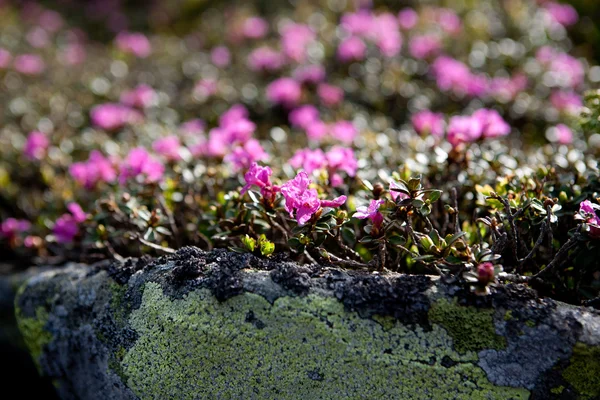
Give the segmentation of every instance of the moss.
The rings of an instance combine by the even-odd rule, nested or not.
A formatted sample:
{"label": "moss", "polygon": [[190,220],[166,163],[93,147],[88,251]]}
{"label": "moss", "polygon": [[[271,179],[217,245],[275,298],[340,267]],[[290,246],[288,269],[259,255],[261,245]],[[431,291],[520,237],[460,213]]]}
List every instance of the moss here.
{"label": "moss", "polygon": [[509,321],[513,318],[512,314],[512,310],[508,310],[508,312],[507,310],[504,316],[504,321]]}
{"label": "moss", "polygon": [[[123,369],[128,378],[127,384],[141,399],[156,398],[358,398],[515,399],[528,397],[529,393],[523,389],[495,386],[488,381],[484,371],[475,364],[477,357],[473,353],[461,354],[452,351],[452,339],[444,329],[434,324],[430,332],[418,327],[409,329],[399,322],[383,325],[371,319],[362,319],[357,313],[346,311],[343,305],[335,299],[311,295],[303,297],[281,297],[272,305],[259,295],[246,292],[221,303],[205,289],[192,292],[181,299],[172,300],[163,294],[159,284],[150,283],[145,286],[141,307],[131,313],[130,323],[140,336],[123,358]],[[444,367],[441,360],[449,358],[457,362],[450,367]]]}
{"label": "moss", "polygon": [[536,324],[535,322],[531,320],[527,320],[525,323],[525,325],[531,328],[533,328],[537,325]]}
{"label": "moss", "polygon": [[577,343],[574,347],[572,356],[570,361],[570,365],[564,370],[563,375],[566,381],[570,383],[578,392],[583,399],[600,398],[600,347],[594,347],[586,345],[582,343]]}
{"label": "moss", "polygon": [[441,299],[433,303],[429,313],[429,318],[431,322],[438,323],[443,326],[454,340],[455,349],[462,354],[469,351],[477,352],[486,349],[502,349],[506,348],[506,341],[504,337],[496,334],[493,319],[494,310],[459,306],[456,301],[450,302],[444,299]]}
{"label": "moss", "polygon": [[560,386],[550,389],[550,392],[557,395],[561,394],[564,391],[565,387],[561,385],[562,386]]}
{"label": "moss", "polygon": [[19,307],[16,308],[17,325],[23,337],[23,339],[39,371],[41,372],[40,363],[39,359],[42,354],[44,346],[48,344],[53,338],[52,334],[44,329],[48,321],[48,313],[44,307],[40,306],[35,311],[36,317],[25,317]]}

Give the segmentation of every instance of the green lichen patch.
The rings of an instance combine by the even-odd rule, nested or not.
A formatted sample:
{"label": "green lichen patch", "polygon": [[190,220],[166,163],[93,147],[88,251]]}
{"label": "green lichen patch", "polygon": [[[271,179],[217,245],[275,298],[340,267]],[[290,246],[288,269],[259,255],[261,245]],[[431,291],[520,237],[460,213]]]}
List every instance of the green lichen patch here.
{"label": "green lichen patch", "polygon": [[577,343],[574,347],[572,356],[570,361],[570,365],[564,370],[563,375],[566,381],[570,383],[578,392],[582,398],[587,399],[600,398],[600,347],[594,347],[586,345],[582,343]]}
{"label": "green lichen patch", "polygon": [[[459,354],[452,350],[452,339],[444,329],[434,323],[430,332],[418,327],[408,328],[400,323],[382,325],[374,320],[361,318],[357,313],[348,311],[336,299],[310,295],[303,297],[280,297],[272,305],[259,295],[246,292],[221,303],[206,289],[190,292],[182,299],[170,300],[157,284],[150,283],[145,286],[141,307],[131,313],[130,323],[140,336],[125,355],[122,364],[130,388],[142,399],[157,398],[275,398],[279,399],[316,398],[508,399],[528,398],[529,393],[523,389],[495,386],[489,382],[483,370],[474,364],[477,360],[474,354]],[[444,359],[454,359],[452,366],[442,365]]]}
{"label": "green lichen patch", "polygon": [[48,313],[45,308],[40,306],[41,307],[36,308],[35,317],[25,317],[19,308],[16,308],[16,314],[18,327],[23,337],[23,339],[39,371],[41,371],[39,359],[42,354],[44,346],[50,343],[53,337],[51,333],[45,330],[48,319]]}
{"label": "green lichen patch", "polygon": [[463,306],[458,305],[456,301],[450,302],[445,299],[441,299],[433,304],[429,312],[429,317],[430,321],[442,325],[448,332],[453,339],[455,348],[458,352],[463,353],[470,351],[474,352],[478,352],[485,349],[502,349],[506,348],[506,341],[504,337],[496,334],[493,319],[494,310]]}

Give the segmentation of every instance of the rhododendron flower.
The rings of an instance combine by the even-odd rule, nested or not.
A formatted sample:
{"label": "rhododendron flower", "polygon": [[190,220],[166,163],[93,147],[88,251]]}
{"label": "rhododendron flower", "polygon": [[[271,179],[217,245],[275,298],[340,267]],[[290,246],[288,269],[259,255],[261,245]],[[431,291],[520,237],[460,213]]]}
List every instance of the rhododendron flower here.
{"label": "rhododendron flower", "polygon": [[268,23],[265,19],[258,17],[249,17],[244,21],[242,29],[243,34],[246,38],[253,39],[258,39],[263,37],[267,34],[269,27]]}
{"label": "rhododendron flower", "polygon": [[410,8],[404,8],[399,12],[398,17],[398,22],[400,27],[405,30],[409,30],[416,26],[417,22],[418,24],[419,17],[417,13],[414,9]]}
{"label": "rhododendron flower", "polygon": [[265,46],[263,46],[252,51],[248,56],[247,64],[250,69],[254,71],[267,71],[272,72],[281,69],[285,63],[285,60],[282,54],[277,51]]}
{"label": "rhododendron flower", "polygon": [[477,278],[480,285],[485,286],[494,281],[495,277],[495,270],[494,265],[490,262],[483,262],[477,266]]}
{"label": "rhododendron flower", "polygon": [[325,83],[320,83],[317,87],[317,94],[322,103],[328,106],[334,106],[338,104],[343,100],[344,96],[344,92],[342,88]]}
{"label": "rhododendron flower", "polygon": [[121,163],[119,180],[121,184],[125,184],[129,179],[141,176],[145,177],[145,182],[150,183],[158,182],[162,179],[164,172],[164,167],[162,163],[152,158],[148,152],[144,148],[138,147],[130,151],[125,160]]}
{"label": "rhododendron flower", "polygon": [[442,90],[446,91],[451,90],[459,94],[466,94],[472,96],[478,96],[482,95],[487,91],[488,85],[487,79],[483,76],[473,74],[467,66],[461,62],[450,57],[444,56],[439,56],[432,65],[432,71],[437,83],[438,87]]}
{"label": "rhododendron flower", "polygon": [[347,196],[341,196],[333,200],[319,200],[317,190],[308,188],[311,182],[306,172],[302,171],[294,178],[281,186],[281,192],[285,199],[285,208],[292,218],[295,212],[296,219],[299,225],[303,225],[311,219],[313,215],[322,207],[338,207],[345,203]]}
{"label": "rhododendron flower", "polygon": [[347,13],[342,16],[340,22],[340,26],[346,31],[352,35],[363,36],[367,35],[371,30],[373,26],[373,16],[371,12],[366,10],[361,10],[355,13]]}
{"label": "rhododendron flower", "polygon": [[301,149],[296,151],[292,158],[289,160],[289,164],[296,169],[302,168],[307,174],[311,174],[315,171],[323,168],[327,165],[327,161],[324,152],[320,149]]}
{"label": "rhododendron flower", "polygon": [[60,55],[60,61],[64,64],[70,66],[78,65],[82,64],[85,60],[87,55],[85,47],[79,43],[69,43],[65,48]]}
{"label": "rhododendron flower", "polygon": [[293,110],[289,113],[288,118],[292,126],[301,128],[306,129],[311,123],[320,119],[319,112],[315,106],[309,105],[304,105]]}
{"label": "rhododendron flower", "polygon": [[327,166],[330,173],[333,171],[344,171],[349,177],[354,177],[358,168],[358,163],[355,157],[354,152],[351,148],[346,148],[339,146],[333,146],[329,151],[325,153],[325,158],[327,162]]}
{"label": "rhododendron flower", "polygon": [[231,61],[231,54],[227,47],[223,46],[218,46],[211,51],[211,59],[212,63],[219,67],[225,67],[229,65]]}
{"label": "rhododendron flower", "polygon": [[394,181],[390,181],[389,188],[390,186],[390,194],[393,200],[396,201],[399,199],[402,200],[408,198],[409,196],[408,194],[392,189],[398,189],[401,187],[398,183]]}
{"label": "rhododendron flower", "polygon": [[155,152],[163,156],[169,160],[177,160],[181,159],[180,151],[181,145],[179,138],[173,135],[171,136],[165,137],[154,141],[152,147]]}
{"label": "rhododendron flower", "polygon": [[228,126],[230,124],[238,121],[242,119],[247,119],[249,116],[248,109],[247,111],[246,107],[240,104],[236,104],[232,106],[219,117],[219,125],[222,127]]}
{"label": "rhododendron flower", "polygon": [[389,13],[384,13],[377,16],[373,24],[373,29],[368,35],[374,40],[382,55],[389,58],[398,55],[401,49],[403,41],[399,28],[398,22],[395,16]]}
{"label": "rhododendron flower", "polygon": [[43,27],[47,31],[52,33],[56,32],[62,28],[64,24],[64,21],[62,17],[58,12],[51,10],[44,10],[39,17],[39,25]]}
{"label": "rhododendron flower", "polygon": [[72,202],[67,205],[67,208],[72,215],[75,221],[79,223],[83,222],[87,219],[87,215],[83,210],[79,204],[74,202]]}
{"label": "rhododendron flower", "polygon": [[270,178],[272,171],[269,167],[264,167],[260,166],[256,163],[252,163],[248,171],[244,176],[246,184],[245,185],[240,192],[242,195],[254,185],[259,187],[261,191],[261,195],[270,203],[274,201],[276,194],[280,191],[280,187],[271,183]]}
{"label": "rhododendron flower", "polygon": [[511,77],[493,77],[489,83],[489,93],[506,101],[515,99],[517,95],[526,89],[528,84],[528,78],[523,74],[517,74]]}
{"label": "rhododendron flower", "polygon": [[321,65],[317,65],[313,64],[311,65],[301,66],[295,69],[293,73],[293,78],[299,82],[306,84],[316,84],[324,80],[326,75],[325,68]]}
{"label": "rhododendron flower", "polygon": [[564,124],[558,124],[557,126],[550,128],[547,132],[547,138],[552,142],[567,145],[572,143],[574,135],[572,131],[569,127]]}
{"label": "rhododendron flower", "polygon": [[584,221],[587,225],[589,235],[594,238],[600,238],[600,217],[598,217],[597,212],[600,208],[600,206],[589,201],[590,200],[586,200],[580,203],[579,214],[575,214],[575,219]]}
{"label": "rhododendron flower", "polygon": [[339,45],[337,51],[337,57],[341,62],[359,61],[364,59],[366,54],[366,45],[359,37],[353,36],[343,40]]}
{"label": "rhododendron flower", "polygon": [[288,107],[292,107],[298,103],[302,95],[302,90],[300,84],[293,79],[289,78],[280,78],[267,85],[266,92],[267,99],[273,103],[279,104]]}
{"label": "rhododendron flower", "polygon": [[563,4],[556,2],[552,1],[544,4],[544,7],[554,21],[564,26],[570,26],[575,24],[579,20],[579,16],[577,12],[574,7],[568,4]]}
{"label": "rhododendron flower", "polygon": [[483,126],[480,120],[477,118],[469,116],[453,116],[450,120],[447,132],[447,140],[455,147],[462,143],[468,143],[476,141],[482,136],[483,130]]}
{"label": "rhododendron flower", "polygon": [[412,124],[416,132],[421,135],[425,135],[430,134],[436,137],[442,137],[444,134],[444,118],[443,114],[439,113],[435,113],[428,110],[423,110],[413,115],[411,119]]}
{"label": "rhododendron flower", "polygon": [[38,75],[42,73],[45,69],[45,64],[41,57],[37,55],[33,54],[24,54],[16,57],[13,63],[15,70],[23,74],[28,75]]}
{"label": "rhododendron flower", "polygon": [[581,107],[583,107],[583,103],[582,99],[580,95],[574,92],[570,91],[554,91],[550,97],[550,101],[557,110],[563,112],[574,113],[578,112]]}
{"label": "rhododendron flower", "polygon": [[503,119],[498,112],[494,110],[484,109],[479,109],[473,114],[472,118],[478,119],[482,125],[482,136],[486,138],[492,138],[496,137],[505,136],[509,134],[511,129],[509,125]]}
{"label": "rhododendron flower", "polygon": [[132,54],[140,58],[145,58],[149,56],[152,51],[150,42],[146,36],[142,33],[120,32],[115,39],[115,44],[121,51]]}
{"label": "rhododendron flower", "polygon": [[141,84],[132,90],[123,92],[120,97],[120,102],[125,105],[132,107],[145,108],[149,107],[155,102],[157,95],[155,91],[149,85]]}
{"label": "rhododendron flower", "polygon": [[381,199],[379,200],[371,200],[369,206],[363,206],[357,207],[356,211],[353,215],[354,218],[363,219],[370,219],[374,225],[378,227],[382,224],[383,220],[383,216],[379,210],[380,206],[385,203],[385,200]]}
{"label": "rhododendron flower", "polygon": [[250,139],[241,146],[236,147],[235,149],[224,158],[224,161],[233,164],[233,169],[237,171],[248,168],[257,161],[263,161],[268,159],[269,157],[260,144],[257,139]]}
{"label": "rhododendron flower", "polygon": [[10,52],[2,48],[0,48],[0,69],[3,69],[8,68],[12,60],[12,56]]}
{"label": "rhododendron flower", "polygon": [[296,62],[300,63],[304,62],[307,56],[306,53],[308,45],[315,40],[316,36],[312,29],[307,25],[295,23],[291,23],[283,26],[281,33],[281,46],[285,55],[290,59]]}
{"label": "rhododendron flower", "polygon": [[329,126],[322,121],[318,120],[313,121],[305,128],[308,139],[318,141],[325,137],[329,131]]}
{"label": "rhododendron flower", "polygon": [[55,222],[52,230],[57,242],[63,244],[72,242],[79,232],[79,224],[87,219],[87,215],[77,203],[69,203],[67,208],[71,214],[64,214],[58,218]]}
{"label": "rhododendron flower", "polygon": [[549,72],[548,79],[544,81],[550,86],[555,86],[569,88],[575,88],[579,86],[583,83],[585,76],[585,69],[580,61],[566,53],[558,51],[548,46],[544,46],[537,51],[536,58]]}
{"label": "rhododendron flower", "polygon": [[461,20],[457,14],[453,10],[444,8],[438,10],[437,21],[444,31],[450,34],[456,34],[460,32],[462,28]]}
{"label": "rhododendron flower", "polygon": [[142,117],[140,113],[133,109],[127,106],[115,103],[105,103],[93,107],[90,112],[90,116],[92,124],[98,127],[109,131],[113,131],[121,128],[127,124],[131,123],[135,123],[141,120]]}
{"label": "rhododendron flower", "polygon": [[6,238],[10,240],[14,238],[17,234],[27,232],[31,227],[31,223],[27,220],[11,218],[8,218],[0,224],[0,237]]}
{"label": "rhododendron flower", "polygon": [[77,162],[70,165],[69,171],[74,180],[88,189],[92,189],[100,182],[113,182],[116,178],[116,172],[111,162],[106,158],[98,150],[93,150],[90,154],[89,159],[84,162]]}
{"label": "rhododendron flower", "polygon": [[348,121],[339,121],[332,124],[331,129],[331,134],[334,138],[339,140],[347,144],[352,143],[359,133],[357,129],[352,122]]}
{"label": "rhododendron flower", "polygon": [[218,87],[218,82],[214,79],[206,78],[202,79],[196,83],[193,90],[194,94],[202,98],[206,98],[211,96],[217,93]]}
{"label": "rhododendron flower", "polygon": [[442,46],[440,39],[436,35],[428,34],[413,37],[409,43],[409,51],[412,56],[419,59],[423,59],[436,54],[441,50]]}
{"label": "rhododendron flower", "polygon": [[204,133],[206,129],[206,124],[203,120],[199,119],[192,119],[181,124],[179,129],[186,134],[196,135]]}
{"label": "rhododendron flower", "polygon": [[26,157],[31,160],[40,160],[44,158],[46,154],[47,149],[50,145],[50,141],[44,133],[38,131],[34,131],[29,133],[23,152]]}

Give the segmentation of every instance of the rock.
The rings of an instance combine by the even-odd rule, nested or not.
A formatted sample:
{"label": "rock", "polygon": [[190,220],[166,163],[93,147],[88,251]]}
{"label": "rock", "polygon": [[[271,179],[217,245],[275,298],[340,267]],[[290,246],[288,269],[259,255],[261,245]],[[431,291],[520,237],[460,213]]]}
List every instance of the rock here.
{"label": "rock", "polygon": [[207,252],[187,247],[168,257],[100,267],[73,266],[44,272],[30,279],[23,287],[16,301],[19,328],[43,375],[52,378],[62,399],[102,399],[229,398],[259,399],[376,398],[455,399],[489,398],[498,399],[598,398],[600,394],[600,313],[592,309],[574,307],[546,299],[538,299],[533,291],[518,285],[499,286],[487,297],[476,297],[466,290],[432,277],[347,271],[323,266],[298,266],[291,262],[266,260],[219,250]]}

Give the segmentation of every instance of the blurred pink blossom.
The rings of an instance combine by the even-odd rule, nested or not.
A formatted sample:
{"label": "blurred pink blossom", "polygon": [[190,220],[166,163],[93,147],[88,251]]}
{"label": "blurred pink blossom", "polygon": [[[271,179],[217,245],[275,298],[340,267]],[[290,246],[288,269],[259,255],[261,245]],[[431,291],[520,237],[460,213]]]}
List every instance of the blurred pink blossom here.
{"label": "blurred pink blossom", "polygon": [[309,140],[319,141],[325,137],[328,133],[330,129],[329,126],[320,120],[315,120],[308,124],[305,128],[307,136]]}
{"label": "blurred pink blossom", "polygon": [[398,17],[398,21],[401,28],[405,30],[409,30],[415,27],[418,22],[419,18],[418,14],[414,9],[410,8],[404,8],[399,12]]}
{"label": "blurred pink blossom", "polygon": [[212,63],[219,67],[225,67],[229,65],[231,61],[231,54],[228,48],[224,46],[219,46],[214,48],[211,52],[211,59]]}
{"label": "blurred pink blossom", "polygon": [[296,62],[301,63],[305,61],[307,48],[310,43],[316,39],[316,35],[308,25],[294,23],[290,23],[283,27],[281,31],[281,46],[284,54],[290,59]]}
{"label": "blurred pink blossom", "polygon": [[258,140],[254,139],[250,139],[242,145],[235,147],[232,152],[225,156],[224,161],[231,163],[234,171],[237,171],[250,168],[249,167],[254,163],[258,161],[264,161],[269,158],[268,154],[264,150]]}
{"label": "blurred pink blossom", "polygon": [[332,124],[331,129],[331,134],[335,139],[339,140],[344,143],[348,144],[352,143],[359,133],[357,129],[352,122],[341,120],[343,121],[338,121]]}
{"label": "blurred pink blossom", "polygon": [[247,63],[249,68],[254,71],[267,71],[271,72],[279,70],[285,64],[285,60],[282,54],[277,51],[265,46],[258,48],[254,50],[248,55],[248,59]]}
{"label": "blurred pink blossom", "polygon": [[33,54],[23,54],[16,57],[13,63],[15,70],[23,74],[28,75],[38,75],[42,73],[45,69],[45,64],[41,57],[37,55]]}
{"label": "blurred pink blossom", "polygon": [[429,134],[436,137],[442,137],[444,134],[444,118],[443,114],[439,113],[435,113],[428,110],[423,110],[413,115],[411,119],[412,124],[416,132],[421,135],[427,135]]}
{"label": "blurred pink blossom", "polygon": [[8,68],[12,60],[12,56],[10,52],[2,48],[0,48],[0,69],[3,69]]}
{"label": "blurred pink blossom", "polygon": [[569,26],[573,25],[578,22],[579,16],[577,12],[574,7],[569,4],[563,4],[556,2],[552,1],[544,3],[544,7],[554,21],[564,26]]}
{"label": "blurred pink blossom", "polygon": [[368,35],[372,28],[374,20],[371,12],[367,10],[361,10],[355,13],[347,13],[342,16],[340,22],[341,27],[345,30],[352,35],[363,36]]}
{"label": "blurred pink blossom", "polygon": [[127,124],[131,123],[135,123],[141,120],[142,118],[141,114],[135,110],[127,106],[116,103],[105,103],[93,107],[90,112],[90,116],[92,124],[102,129],[113,131],[121,128]]}
{"label": "blurred pink blossom", "polygon": [[492,138],[509,135],[511,129],[510,125],[506,122],[496,110],[486,109],[479,109],[471,116],[474,118],[479,120],[482,126],[482,136],[485,138]]}
{"label": "blurred pink blossom", "polygon": [[151,45],[149,40],[145,35],[141,33],[129,32],[120,32],[115,39],[116,46],[123,52],[132,54],[140,58],[145,58],[149,56],[152,51]]}
{"label": "blurred pink blossom", "polygon": [[299,82],[305,84],[316,84],[324,80],[326,75],[325,68],[321,65],[312,64],[310,65],[300,66],[294,70],[293,74],[293,78]]}
{"label": "blurred pink blossom", "polygon": [[409,43],[409,51],[412,56],[418,59],[423,59],[437,54],[442,48],[441,40],[435,35],[431,34],[426,34],[413,37]]}
{"label": "blurred pink blossom", "polygon": [[120,166],[120,173],[119,180],[122,185],[132,178],[137,178],[142,175],[145,183],[154,183],[162,180],[165,168],[163,164],[151,157],[149,153],[142,147],[138,147],[131,150]]}
{"label": "blurred pink blossom", "polygon": [[341,41],[337,49],[337,57],[341,62],[359,61],[364,59],[366,54],[366,45],[360,38],[355,36],[352,36]]}
{"label": "blurred pink blossom", "polygon": [[31,224],[29,221],[22,219],[8,218],[0,223],[0,237],[6,238],[10,240],[14,238],[17,234],[27,232],[31,228]]}
{"label": "blurred pink blossom", "polygon": [[327,106],[334,106],[338,104],[343,101],[344,97],[344,93],[343,89],[336,86],[325,83],[320,83],[317,88],[317,94],[323,104]]}
{"label": "blurred pink blossom", "polygon": [[242,30],[243,34],[246,38],[254,39],[258,39],[264,37],[268,32],[269,27],[268,23],[265,19],[258,17],[249,17],[244,21]]}
{"label": "blurred pink blossom", "polygon": [[176,136],[173,135],[166,137],[155,140],[152,145],[153,150],[158,154],[164,157],[168,160],[177,160],[181,159],[180,151],[181,145],[179,138]]}
{"label": "blurred pink blossom", "polygon": [[302,90],[299,83],[290,78],[279,78],[268,85],[266,89],[266,94],[267,98],[270,102],[288,107],[292,107],[297,104],[298,104],[302,95]]}
{"label": "blurred pink blossom", "polygon": [[44,158],[47,150],[50,144],[48,137],[43,133],[38,131],[34,131],[29,133],[23,152],[26,157],[31,160],[40,160]]}
{"label": "blurred pink blossom", "polygon": [[111,161],[103,156],[99,151],[93,150],[90,154],[89,159],[84,162],[77,162],[70,165],[69,170],[70,174],[76,182],[82,185],[87,189],[91,189],[101,182],[113,182],[116,178],[116,172]]}
{"label": "blurred pink blossom", "polygon": [[483,125],[479,119],[471,116],[455,116],[450,119],[447,132],[447,140],[455,147],[463,143],[470,143],[476,141],[482,136],[483,130]]}
{"label": "blurred pink blossom", "polygon": [[311,123],[320,119],[319,112],[315,106],[311,105],[305,105],[294,109],[289,113],[288,118],[292,126],[301,128],[306,129]]}
{"label": "blurred pink blossom", "polygon": [[157,97],[157,95],[153,88],[145,84],[140,84],[135,88],[131,90],[123,92],[120,97],[120,102],[123,104],[131,107],[144,108],[150,107],[155,101]]}
{"label": "blurred pink blossom", "polygon": [[550,97],[550,101],[557,110],[562,112],[575,113],[583,106],[582,96],[572,91],[554,91]]}

